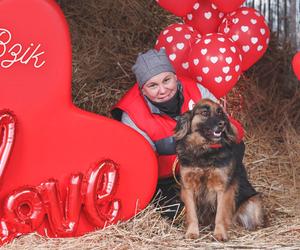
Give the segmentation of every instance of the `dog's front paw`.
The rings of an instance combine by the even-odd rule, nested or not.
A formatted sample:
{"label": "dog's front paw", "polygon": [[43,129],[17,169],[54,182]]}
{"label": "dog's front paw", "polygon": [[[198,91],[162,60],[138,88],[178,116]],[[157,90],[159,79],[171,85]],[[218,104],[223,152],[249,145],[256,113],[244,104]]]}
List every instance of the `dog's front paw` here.
{"label": "dog's front paw", "polygon": [[228,241],[229,237],[228,239],[228,234],[224,227],[216,227],[214,231],[214,238],[218,241]]}
{"label": "dog's front paw", "polygon": [[195,239],[199,238],[199,228],[195,226],[189,226],[185,235],[185,238],[188,239]]}

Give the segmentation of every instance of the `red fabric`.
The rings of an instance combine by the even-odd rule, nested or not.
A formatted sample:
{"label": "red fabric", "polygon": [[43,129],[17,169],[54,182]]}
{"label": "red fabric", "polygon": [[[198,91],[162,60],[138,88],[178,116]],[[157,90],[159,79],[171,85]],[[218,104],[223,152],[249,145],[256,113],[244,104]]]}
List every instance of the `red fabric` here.
{"label": "red fabric", "polygon": [[244,130],[242,126],[238,121],[233,118],[229,116],[229,120],[232,125],[236,128],[237,132],[237,143],[239,143],[243,140],[244,134]]}
{"label": "red fabric", "polygon": [[[172,168],[176,158],[176,155],[158,155],[158,162],[159,166],[158,173],[159,178],[165,178],[169,177],[173,175],[173,171]],[[179,172],[178,163],[176,169],[176,174],[180,173]]]}

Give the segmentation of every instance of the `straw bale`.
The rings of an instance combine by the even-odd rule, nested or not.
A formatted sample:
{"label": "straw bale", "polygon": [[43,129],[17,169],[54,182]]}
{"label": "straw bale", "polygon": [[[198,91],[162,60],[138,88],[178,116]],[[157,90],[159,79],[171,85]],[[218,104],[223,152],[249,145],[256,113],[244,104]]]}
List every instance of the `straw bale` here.
{"label": "straw bale", "polygon": [[[267,226],[251,233],[235,226],[230,232],[231,240],[227,243],[214,242],[211,230],[202,227],[200,239],[195,240],[184,240],[184,222],[169,222],[164,219],[155,205],[151,204],[141,213],[129,221],[120,223],[78,238],[58,239],[47,239],[35,234],[20,237],[2,249],[12,249],[125,249],[300,249],[300,138],[300,97],[299,84],[292,73],[290,62],[293,52],[288,44],[278,45],[272,37],[268,51],[258,63],[245,73],[231,93],[227,96],[227,109],[244,124],[246,135],[245,134],[246,153],[244,161],[251,181],[259,192],[263,194],[267,220]],[[157,36],[164,27],[179,20],[157,6],[154,0],[71,0],[59,0],[60,4],[68,20],[72,36],[73,54],[73,99],[75,104],[81,108],[103,115],[109,116],[110,107],[132,86],[134,79],[131,68],[136,56],[140,52],[153,47]]]}

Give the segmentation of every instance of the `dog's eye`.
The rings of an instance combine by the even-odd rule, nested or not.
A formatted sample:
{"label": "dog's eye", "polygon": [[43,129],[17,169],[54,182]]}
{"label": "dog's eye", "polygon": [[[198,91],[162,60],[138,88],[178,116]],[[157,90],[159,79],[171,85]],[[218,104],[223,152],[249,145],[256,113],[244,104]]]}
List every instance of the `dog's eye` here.
{"label": "dog's eye", "polygon": [[205,117],[208,117],[209,115],[209,111],[205,110],[203,110],[202,112],[201,110],[201,115]]}
{"label": "dog's eye", "polygon": [[223,113],[222,108],[217,108],[216,112],[218,115],[222,115]]}

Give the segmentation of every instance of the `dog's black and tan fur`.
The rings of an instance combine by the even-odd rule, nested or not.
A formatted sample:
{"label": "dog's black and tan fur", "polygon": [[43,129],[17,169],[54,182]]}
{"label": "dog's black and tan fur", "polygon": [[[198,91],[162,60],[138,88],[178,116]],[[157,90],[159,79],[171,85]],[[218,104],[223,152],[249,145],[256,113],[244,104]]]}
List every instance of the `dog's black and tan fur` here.
{"label": "dog's black and tan fur", "polygon": [[180,165],[181,185],[181,198],[185,205],[186,209],[186,219],[187,227],[186,238],[197,238],[199,235],[199,223],[202,225],[215,225],[214,236],[217,240],[222,241],[228,240],[228,235],[227,230],[233,222],[239,222],[246,228],[251,230],[263,224],[263,215],[261,198],[248,181],[246,171],[242,163],[238,164],[234,152],[234,148],[236,145],[236,133],[230,123],[227,116],[219,104],[207,99],[203,99],[191,110],[182,115],[177,124],[175,136],[176,142],[176,149],[178,156]]}

